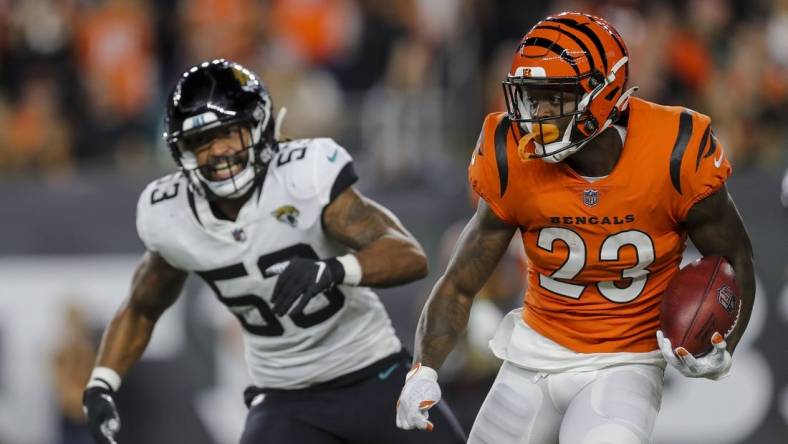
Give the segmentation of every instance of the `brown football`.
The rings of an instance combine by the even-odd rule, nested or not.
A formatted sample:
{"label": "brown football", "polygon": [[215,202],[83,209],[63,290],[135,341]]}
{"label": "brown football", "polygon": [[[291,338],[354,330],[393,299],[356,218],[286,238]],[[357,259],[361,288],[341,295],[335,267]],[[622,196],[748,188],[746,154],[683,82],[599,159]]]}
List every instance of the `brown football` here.
{"label": "brown football", "polygon": [[738,317],[740,306],[739,292],[734,280],[734,270],[727,260],[720,256],[706,256],[689,264],[680,270],[669,284],[664,293],[661,311],[661,331],[670,340],[674,349],[681,346],[698,358],[711,350],[711,336],[718,331],[726,337],[732,331]]}

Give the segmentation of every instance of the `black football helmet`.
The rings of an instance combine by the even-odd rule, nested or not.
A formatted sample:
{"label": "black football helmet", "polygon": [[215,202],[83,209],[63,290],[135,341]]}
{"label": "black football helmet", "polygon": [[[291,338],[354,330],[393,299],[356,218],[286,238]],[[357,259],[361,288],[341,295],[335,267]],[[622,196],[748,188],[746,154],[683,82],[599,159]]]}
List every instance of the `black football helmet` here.
{"label": "black football helmet", "polygon": [[[194,190],[209,199],[238,197],[250,189],[263,172],[278,148],[274,132],[275,123],[272,114],[272,99],[264,85],[256,75],[239,64],[221,58],[194,66],[185,72],[177,82],[167,101],[164,137],[177,164],[188,178]],[[245,164],[242,169],[228,178],[216,181],[207,171],[208,165],[198,165],[195,150],[215,138],[239,127],[246,130],[237,132],[245,149],[234,157],[225,160],[228,170],[233,162]]]}

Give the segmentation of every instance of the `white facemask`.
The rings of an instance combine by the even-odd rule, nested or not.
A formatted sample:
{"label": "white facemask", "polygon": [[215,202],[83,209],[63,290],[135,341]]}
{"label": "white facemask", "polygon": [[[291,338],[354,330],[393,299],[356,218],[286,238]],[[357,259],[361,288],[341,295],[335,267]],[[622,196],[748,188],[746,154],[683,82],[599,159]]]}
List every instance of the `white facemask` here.
{"label": "white facemask", "polygon": [[202,194],[202,186],[206,188],[215,196],[221,198],[232,198],[239,197],[249,190],[254,182],[255,176],[254,155],[254,148],[247,148],[247,160],[243,170],[231,177],[223,180],[210,180],[203,175],[202,171],[198,168],[196,158],[192,152],[182,152],[181,162],[184,168],[190,172],[189,177],[191,180],[193,189]]}

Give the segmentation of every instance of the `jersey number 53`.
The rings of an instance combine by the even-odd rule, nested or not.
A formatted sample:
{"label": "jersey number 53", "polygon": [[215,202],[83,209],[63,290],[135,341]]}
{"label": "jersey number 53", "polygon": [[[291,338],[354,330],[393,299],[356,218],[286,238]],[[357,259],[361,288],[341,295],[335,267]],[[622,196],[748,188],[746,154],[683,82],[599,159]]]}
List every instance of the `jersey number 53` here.
{"label": "jersey number 53", "polygon": [[[280,336],[284,334],[284,327],[263,297],[257,294],[246,294],[234,296],[227,296],[222,294],[217,284],[219,281],[235,279],[250,276],[243,263],[237,263],[213,270],[195,272],[204,279],[220,301],[227,306],[249,333],[261,336]],[[302,312],[290,313],[289,316],[295,325],[302,328],[308,328],[327,320],[340,310],[344,304],[345,296],[338,288],[334,287],[324,293],[329,303],[320,309],[308,314]],[[318,256],[311,246],[301,243],[258,257],[257,266],[265,279],[276,277],[264,271],[272,265],[289,259],[293,257],[301,257],[319,260]],[[250,321],[244,314],[250,310],[256,310],[263,322],[259,323]]]}

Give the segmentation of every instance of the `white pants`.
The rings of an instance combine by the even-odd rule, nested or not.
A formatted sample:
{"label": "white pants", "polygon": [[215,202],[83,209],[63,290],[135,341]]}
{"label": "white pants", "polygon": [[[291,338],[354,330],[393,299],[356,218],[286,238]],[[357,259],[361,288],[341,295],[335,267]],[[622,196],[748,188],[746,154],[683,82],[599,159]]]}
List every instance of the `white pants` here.
{"label": "white pants", "polygon": [[505,360],[476,418],[468,440],[469,444],[607,444],[638,444],[651,443],[655,419],[661,404],[663,369],[655,365],[628,364],[586,372],[542,373],[524,369]]}

